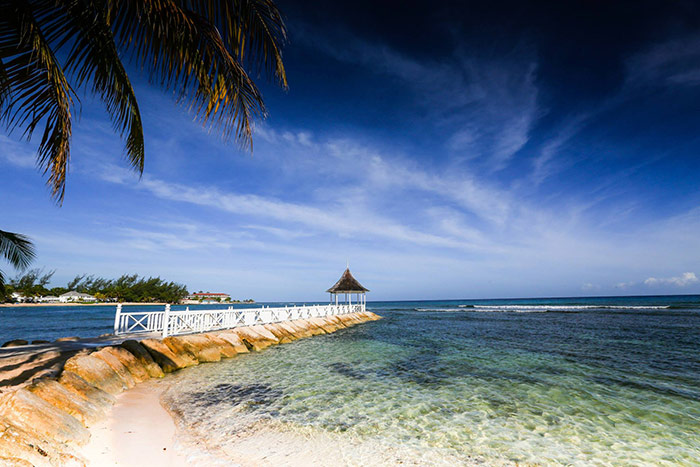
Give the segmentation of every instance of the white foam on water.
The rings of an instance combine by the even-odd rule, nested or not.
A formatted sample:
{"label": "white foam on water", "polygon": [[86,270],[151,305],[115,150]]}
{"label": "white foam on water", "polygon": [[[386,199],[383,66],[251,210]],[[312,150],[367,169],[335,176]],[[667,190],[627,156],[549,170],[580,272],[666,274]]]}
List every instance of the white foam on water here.
{"label": "white foam on water", "polygon": [[416,308],[415,311],[462,311],[495,312],[554,312],[559,311],[563,312],[570,311],[599,310],[654,310],[669,309],[669,306],[629,306],[607,305],[538,305],[459,305],[455,307]]}

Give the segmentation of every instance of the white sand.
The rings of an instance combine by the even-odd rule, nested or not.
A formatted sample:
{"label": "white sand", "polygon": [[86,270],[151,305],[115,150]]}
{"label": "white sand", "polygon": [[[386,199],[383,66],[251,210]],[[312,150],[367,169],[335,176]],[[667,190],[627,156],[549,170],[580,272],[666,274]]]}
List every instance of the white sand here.
{"label": "white sand", "polygon": [[177,454],[175,447],[175,425],[170,415],[160,404],[159,397],[165,386],[160,387],[153,382],[140,384],[116,397],[117,401],[107,418],[90,428],[92,436],[90,442],[80,450],[90,466],[110,466],[114,465],[155,467],[159,466],[178,467],[190,466],[183,454]]}
{"label": "white sand", "polygon": [[80,452],[89,466],[170,467],[230,467],[273,467],[277,466],[304,467],[311,465],[326,466],[421,466],[484,465],[479,462],[467,462],[447,457],[437,459],[405,446],[389,449],[380,443],[366,440],[352,440],[341,434],[320,433],[296,433],[263,424],[252,428],[244,436],[236,435],[227,437],[223,445],[215,441],[211,447],[206,433],[199,433],[200,439],[192,436],[184,430],[177,430],[175,422],[160,402],[160,397],[168,387],[167,381],[154,380],[139,385],[117,396],[117,401],[106,418],[89,428],[92,435],[89,443]]}

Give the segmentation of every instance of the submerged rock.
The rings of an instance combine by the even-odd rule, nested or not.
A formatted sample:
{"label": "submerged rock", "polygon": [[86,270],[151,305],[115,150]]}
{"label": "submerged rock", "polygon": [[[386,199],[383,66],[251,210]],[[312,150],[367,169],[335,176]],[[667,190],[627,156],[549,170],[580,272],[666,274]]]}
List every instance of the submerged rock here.
{"label": "submerged rock", "polygon": [[121,343],[121,347],[130,352],[141,364],[151,378],[160,378],[164,376],[164,373],[162,369],[153,359],[151,355],[145,347],[135,340],[128,340]]}
{"label": "submerged rock", "polygon": [[198,360],[195,359],[188,354],[184,354],[180,355],[173,352],[166,344],[159,340],[155,339],[145,339],[140,342],[147,350],[155,361],[162,369],[166,374],[177,370],[198,364]]}
{"label": "submerged rock", "polygon": [[2,344],[2,348],[12,347],[23,346],[28,344],[28,340],[19,339],[15,339],[6,342]]}

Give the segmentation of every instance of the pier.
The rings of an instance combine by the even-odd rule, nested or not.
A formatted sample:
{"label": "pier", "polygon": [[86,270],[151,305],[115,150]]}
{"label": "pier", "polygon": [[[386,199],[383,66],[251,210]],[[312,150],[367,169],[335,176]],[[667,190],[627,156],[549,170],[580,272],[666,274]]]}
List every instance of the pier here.
{"label": "pier", "polygon": [[[172,310],[170,305],[165,305],[164,311],[143,311],[125,312],[121,304],[117,305],[114,324],[114,335],[146,333],[162,333],[162,337],[207,332],[261,324],[268,324],[301,319],[317,318],[362,312],[366,312],[366,292],[370,291],[362,286],[352,275],[347,268],[340,279],[327,292],[331,297],[331,303],[323,305],[247,308],[235,308],[231,306],[218,310],[190,310],[188,306],[185,310]],[[342,295],[344,299],[344,303],[339,300]],[[356,300],[353,304],[353,294]]]}

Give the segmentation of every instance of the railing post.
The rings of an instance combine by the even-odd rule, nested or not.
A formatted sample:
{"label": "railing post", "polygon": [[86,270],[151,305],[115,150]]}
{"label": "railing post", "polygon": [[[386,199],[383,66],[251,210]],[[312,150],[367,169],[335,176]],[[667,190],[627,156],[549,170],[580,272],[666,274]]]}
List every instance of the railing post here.
{"label": "railing post", "polygon": [[170,314],[170,304],[166,304],[165,307],[164,315],[163,332],[163,338],[167,337],[168,335],[169,322]]}
{"label": "railing post", "polygon": [[121,314],[122,308],[122,304],[120,303],[118,304],[117,304],[115,317],[114,326],[114,335],[118,334],[120,321]]}

